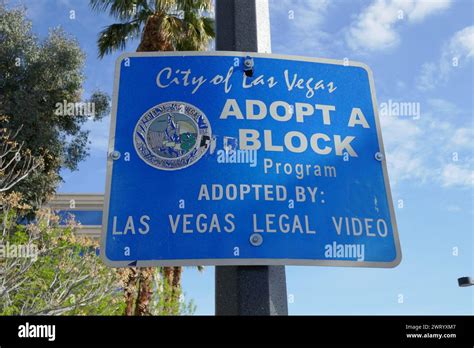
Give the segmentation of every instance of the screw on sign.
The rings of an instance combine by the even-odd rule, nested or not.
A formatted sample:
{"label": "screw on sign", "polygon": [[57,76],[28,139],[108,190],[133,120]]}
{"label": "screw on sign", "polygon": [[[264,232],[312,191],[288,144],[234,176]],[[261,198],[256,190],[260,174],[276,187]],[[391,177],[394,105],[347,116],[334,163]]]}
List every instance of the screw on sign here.
{"label": "screw on sign", "polygon": [[259,234],[254,233],[256,234],[252,234],[250,238],[250,241],[253,246],[258,246],[262,244],[263,242],[263,237]]}

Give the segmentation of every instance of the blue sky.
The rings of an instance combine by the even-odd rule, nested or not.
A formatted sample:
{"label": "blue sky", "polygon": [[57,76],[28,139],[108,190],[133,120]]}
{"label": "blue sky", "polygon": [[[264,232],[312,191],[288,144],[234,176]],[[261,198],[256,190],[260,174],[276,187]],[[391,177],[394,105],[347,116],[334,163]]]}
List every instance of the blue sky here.
{"label": "blue sky", "polygon": [[[396,269],[370,269],[311,267],[286,267],[290,314],[474,314],[473,288],[458,288],[456,278],[467,275],[473,276],[473,235],[474,225],[473,208],[474,154],[471,142],[473,138],[474,28],[474,3],[469,0],[450,1],[372,0],[360,1],[338,0],[270,0],[272,47],[274,53],[362,61],[373,69],[378,103],[417,103],[420,111],[418,116],[381,115],[381,122],[403,255],[402,263]],[[45,37],[50,27],[61,26],[76,38],[87,55],[84,91],[86,98],[95,88],[112,93],[116,53],[99,60],[97,56],[96,40],[98,31],[114,21],[106,15],[91,12],[85,0],[9,0],[8,6],[26,5],[36,35]],[[79,171],[62,173],[65,180],[58,191],[72,193],[103,193],[105,188],[106,154],[110,117],[103,121],[86,125],[91,131],[90,157],[79,166]],[[183,286],[187,297],[192,298],[197,306],[197,314],[214,314],[214,269],[207,266],[202,274],[188,267],[184,272]],[[136,48],[136,42],[131,42],[127,49],[133,52]],[[75,20],[69,17],[74,10]]]}

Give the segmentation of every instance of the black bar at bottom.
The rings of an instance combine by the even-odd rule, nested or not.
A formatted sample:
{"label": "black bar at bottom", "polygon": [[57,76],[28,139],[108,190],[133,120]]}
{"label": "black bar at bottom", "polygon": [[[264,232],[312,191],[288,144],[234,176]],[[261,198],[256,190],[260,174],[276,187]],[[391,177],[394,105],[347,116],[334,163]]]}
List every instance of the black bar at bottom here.
{"label": "black bar at bottom", "polygon": [[[135,347],[151,344],[155,347],[168,343],[175,345],[179,343],[192,345],[201,344],[246,344],[251,343],[261,345],[288,344],[293,347],[299,344],[309,344],[313,347],[317,344],[343,344],[351,347],[355,344],[409,344],[430,347],[440,345],[445,347],[464,346],[471,347],[474,342],[474,316],[465,316],[307,316],[303,317],[281,316],[253,316],[163,317],[0,317],[0,347],[5,348],[17,345],[38,347],[43,346],[68,346],[89,347],[94,344],[103,347],[109,345]],[[40,325],[47,334],[44,325],[54,325],[55,339],[50,342],[46,334],[41,337],[19,337],[20,326],[26,325]]]}

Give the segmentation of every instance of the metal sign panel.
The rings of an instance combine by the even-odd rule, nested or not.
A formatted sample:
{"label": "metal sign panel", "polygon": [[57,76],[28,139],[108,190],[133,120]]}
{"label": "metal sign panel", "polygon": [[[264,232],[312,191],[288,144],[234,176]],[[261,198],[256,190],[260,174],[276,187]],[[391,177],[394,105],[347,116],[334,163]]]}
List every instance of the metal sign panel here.
{"label": "metal sign panel", "polygon": [[307,265],[373,267],[394,267],[400,263],[401,253],[392,202],[377,111],[372,74],[366,65],[357,62],[238,52],[173,52],[169,53],[125,53],[117,59],[110,137],[107,182],[104,211],[101,254],[110,266],[197,265]]}

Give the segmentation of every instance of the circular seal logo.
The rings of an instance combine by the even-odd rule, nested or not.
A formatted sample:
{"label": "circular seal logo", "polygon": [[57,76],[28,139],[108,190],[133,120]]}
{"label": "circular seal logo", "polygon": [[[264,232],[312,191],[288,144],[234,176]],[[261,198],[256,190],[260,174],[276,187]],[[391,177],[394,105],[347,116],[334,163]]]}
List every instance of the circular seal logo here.
{"label": "circular seal logo", "polygon": [[208,120],[204,113],[196,107],[187,103],[174,101],[159,104],[150,109],[141,116],[135,127],[133,138],[135,148],[140,158],[150,165],[158,169],[165,170],[177,170],[185,168],[197,162],[206,152],[209,147],[211,138],[211,128]]}

